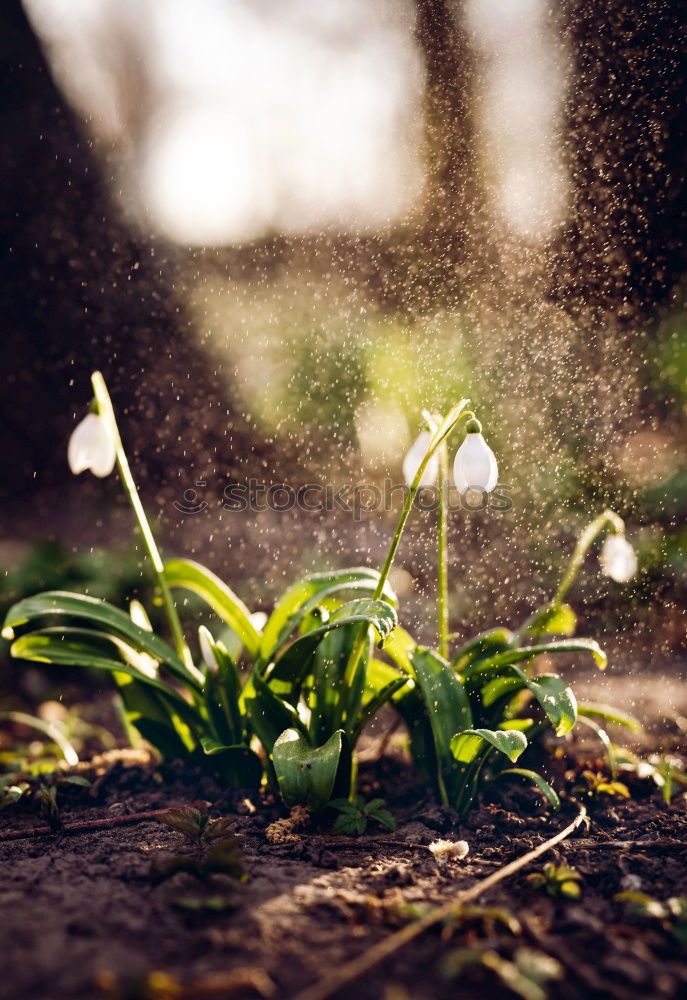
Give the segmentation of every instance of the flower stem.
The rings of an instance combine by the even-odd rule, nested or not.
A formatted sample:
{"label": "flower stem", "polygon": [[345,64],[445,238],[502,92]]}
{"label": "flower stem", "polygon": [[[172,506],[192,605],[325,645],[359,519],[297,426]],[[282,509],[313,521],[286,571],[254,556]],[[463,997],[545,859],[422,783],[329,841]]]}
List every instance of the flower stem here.
{"label": "flower stem", "polygon": [[122,442],[110,396],[101,372],[94,372],[91,379],[98,412],[106,421],[115,441],[116,457],[121,480],[129,499],[138,523],[142,538],[156,576],[168,621],[178,653],[186,665],[195,671],[190,651],[185,641],[180,622],[164,572],[164,566],[139,496]]}
{"label": "flower stem", "polygon": [[[460,421],[465,418],[474,418],[474,412],[465,409],[469,401],[463,398],[450,412],[436,430],[432,424],[433,435],[425,455],[406,494],[403,506],[373,597],[377,600],[381,599],[406,523],[428,463],[437,450]],[[363,624],[359,632],[346,668],[345,683],[350,684],[354,678],[369,632],[369,626]]]}
{"label": "flower stem", "polygon": [[444,659],[448,659],[449,651],[448,567],[447,521],[448,507],[448,451],[445,439],[439,447],[440,467],[440,476],[438,522],[438,574],[437,578],[438,594],[438,617],[439,653]]}
{"label": "flower stem", "polygon": [[590,523],[579,537],[569,564],[552,601],[554,607],[560,605],[577,575],[583,563],[589,549],[596,539],[609,526],[614,534],[624,535],[624,522],[613,510],[607,509]]}

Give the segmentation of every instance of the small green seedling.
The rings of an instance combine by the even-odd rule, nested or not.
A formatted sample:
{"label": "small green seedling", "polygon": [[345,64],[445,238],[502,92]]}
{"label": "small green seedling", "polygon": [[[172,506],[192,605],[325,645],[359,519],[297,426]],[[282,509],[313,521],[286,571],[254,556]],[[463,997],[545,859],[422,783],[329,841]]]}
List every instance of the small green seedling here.
{"label": "small green seedling", "polygon": [[532,888],[546,891],[551,897],[578,900],[582,893],[581,876],[576,870],[564,864],[557,865],[550,862],[545,865],[542,872],[529,875],[527,881]]}
{"label": "small green seedling", "polygon": [[39,792],[40,815],[48,824],[51,830],[56,833],[62,830],[63,824],[57,800],[57,785],[50,786],[40,785]]}
{"label": "small green seedling", "polygon": [[579,786],[576,790],[581,794],[585,794],[591,797],[607,796],[613,798],[631,798],[629,788],[622,782],[618,780],[609,779],[600,772],[593,772],[589,770],[584,770],[581,776],[585,782],[584,786]]}
{"label": "small green seedling", "polygon": [[[195,807],[179,807],[157,817],[158,821],[181,834],[195,849],[193,854],[179,854],[152,863],[149,876],[154,887],[178,874],[188,874],[207,884],[213,875],[224,875],[242,883],[247,880],[240,848],[241,838],[232,834],[233,822],[229,818],[211,819]],[[199,899],[197,909],[204,909]]]}
{"label": "small green seedling", "polygon": [[392,815],[385,807],[384,799],[376,798],[367,803],[361,795],[356,795],[352,801],[342,798],[331,801],[329,805],[340,813],[335,822],[333,829],[336,834],[362,834],[366,831],[368,823],[373,822],[390,831],[395,830],[396,825]]}
{"label": "small green seedling", "polygon": [[198,847],[205,843],[213,842],[232,835],[233,827],[233,821],[228,818],[212,819],[207,814],[203,814],[198,808],[184,806],[176,809],[171,809],[156,818],[159,822],[182,834],[192,845]]}
{"label": "small green seedling", "polygon": [[207,884],[213,875],[225,875],[239,882],[247,881],[247,874],[244,867],[239,841],[235,836],[218,842],[199,858],[181,854],[153,862],[149,877],[152,884],[156,886],[178,874],[187,874]]}
{"label": "small green seedling", "polygon": [[556,959],[538,950],[523,947],[517,949],[511,960],[507,959],[491,948],[463,948],[451,952],[442,963],[442,972],[445,977],[453,979],[470,969],[483,969],[494,974],[506,988],[523,1000],[547,1000],[548,994],[547,984],[551,981],[561,979],[563,975],[563,968]]}
{"label": "small green seedling", "polygon": [[683,948],[687,948],[687,897],[671,897],[663,902],[641,892],[633,891],[617,893],[615,899],[628,905],[628,915],[635,918],[658,921],[662,926]]}

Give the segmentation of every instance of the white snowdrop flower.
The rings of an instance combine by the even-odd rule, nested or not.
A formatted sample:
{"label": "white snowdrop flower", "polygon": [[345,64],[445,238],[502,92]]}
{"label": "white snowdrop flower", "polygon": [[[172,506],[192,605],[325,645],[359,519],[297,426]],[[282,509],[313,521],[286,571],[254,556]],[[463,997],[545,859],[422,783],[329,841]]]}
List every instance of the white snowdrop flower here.
{"label": "white snowdrop flower", "polygon": [[199,643],[202,656],[207,669],[210,673],[217,674],[219,667],[213,649],[213,642],[211,634],[205,626],[200,626],[198,632]]}
{"label": "white snowdrop flower", "polygon": [[[402,468],[404,479],[409,488],[412,484],[420,465],[428,449],[432,436],[428,431],[422,430],[404,457]],[[439,473],[439,455],[435,453],[429,460],[419,484],[419,488],[430,488],[436,484]]]}
{"label": "white snowdrop flower", "polygon": [[481,432],[482,428],[480,422],[474,419],[469,421],[466,428],[467,432],[466,437],[457,452],[454,462],[454,476],[456,487],[461,494],[465,494],[469,489],[490,492],[495,488],[498,478],[498,468],[494,454],[487,444]]}
{"label": "white snowdrop flower", "polygon": [[429,844],[429,849],[439,864],[443,864],[448,860],[460,860],[465,858],[469,852],[469,846],[467,842],[463,840],[456,841],[444,840],[438,840]]}
{"label": "white snowdrop flower", "polygon": [[626,583],[635,575],[637,568],[637,558],[634,550],[630,543],[621,535],[609,534],[604,541],[599,557],[601,568],[603,573],[619,583]]}
{"label": "white snowdrop flower", "polygon": [[116,459],[115,443],[106,421],[99,414],[89,413],[76,427],[70,437],[68,448],[68,462],[72,473],[79,474],[88,469],[97,477],[104,478],[112,472]]}

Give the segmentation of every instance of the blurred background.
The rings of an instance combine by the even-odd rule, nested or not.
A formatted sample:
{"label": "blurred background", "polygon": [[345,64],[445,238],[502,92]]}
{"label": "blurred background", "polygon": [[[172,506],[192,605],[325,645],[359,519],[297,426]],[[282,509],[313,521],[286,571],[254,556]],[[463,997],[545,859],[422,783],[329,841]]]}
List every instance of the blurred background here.
{"label": "blurred background", "polygon": [[[577,0],[98,0],[5,0],[0,10],[2,186],[1,411],[5,468],[0,525],[0,598],[4,605],[33,589],[67,585],[119,601],[148,587],[128,508],[116,478],[71,477],[65,447],[74,423],[88,411],[91,370],[105,372],[135,473],[166,552],[196,557],[227,579],[253,609],[264,608],[296,574],[333,565],[381,564],[395,520],[394,512],[239,512],[222,509],[223,490],[236,481],[346,484],[401,482],[400,461],[417,432],[421,407],[442,408],[466,394],[479,414],[513,500],[510,511],[455,512],[451,522],[451,626],[463,637],[495,621],[514,624],[551,593],[580,528],[608,504],[624,516],[641,564],[636,579],[623,587],[601,576],[593,554],[571,599],[622,673],[657,667],[680,676],[684,660],[687,551],[687,411],[685,17],[680,0],[613,0],[602,7]],[[433,641],[434,512],[415,512],[395,573],[406,625]],[[32,670],[19,682],[45,696],[45,678]],[[17,672],[4,665],[5,690],[17,692]],[[204,509],[184,513],[185,494]]]}

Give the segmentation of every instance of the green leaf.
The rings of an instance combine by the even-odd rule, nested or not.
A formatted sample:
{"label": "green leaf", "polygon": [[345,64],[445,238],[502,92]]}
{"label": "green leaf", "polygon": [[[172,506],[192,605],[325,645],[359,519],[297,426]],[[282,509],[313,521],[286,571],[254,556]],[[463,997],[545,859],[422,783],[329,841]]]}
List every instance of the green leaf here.
{"label": "green leaf", "polygon": [[356,672],[350,683],[346,682],[346,669],[359,634],[359,625],[351,625],[332,630],[318,643],[313,657],[307,702],[311,713],[308,727],[311,741],[316,745],[322,743],[337,729],[342,728],[350,735],[356,725],[364,690],[369,652],[365,647],[358,661]]}
{"label": "green leaf", "polygon": [[235,664],[222,644],[215,641],[206,629],[205,638],[211,649],[216,663],[216,672],[208,670],[205,678],[204,699],[207,710],[218,740],[230,746],[242,743],[246,734],[240,706],[241,692],[241,683]]}
{"label": "green leaf", "polygon": [[359,832],[364,832],[364,825],[362,831],[359,829],[360,821],[360,813],[356,811],[355,813],[349,814],[343,814],[337,817],[333,827],[334,834],[353,835]]}
{"label": "green leaf", "polygon": [[396,823],[391,813],[386,809],[378,809],[370,814],[370,818],[379,823],[383,827],[391,831],[396,830]]}
{"label": "green leaf", "polygon": [[268,755],[272,754],[274,745],[278,738],[285,730],[295,729],[306,735],[306,729],[295,708],[277,695],[262,678],[256,669],[254,669],[244,688],[242,696],[252,727]]}
{"label": "green leaf", "polygon": [[536,772],[528,769],[520,768],[508,768],[499,772],[494,776],[494,780],[498,780],[512,778],[525,780],[534,784],[547,800],[554,810],[558,810],[560,806],[560,800],[557,794],[554,790],[544,778]]}
{"label": "green leaf", "polygon": [[524,688],[529,690],[541,706],[555,730],[557,736],[562,736],[571,731],[577,719],[577,703],[571,687],[559,676],[552,674],[545,674],[530,678],[520,669],[511,663],[503,669],[513,676],[498,677],[486,684],[481,693],[484,706],[489,707],[504,697],[509,698]]}
{"label": "green leaf", "polygon": [[312,811],[319,811],[327,805],[333,792],[343,746],[343,731],[336,731],[322,747],[312,748],[305,736],[293,728],[283,732],[274,745],[273,760],[281,794],[286,806],[304,805]]}
{"label": "green leaf", "polygon": [[633,732],[642,732],[643,728],[642,724],[637,718],[614,707],[599,703],[587,702],[578,706],[578,714],[583,717],[600,719],[605,722],[618,725],[624,727]]}
{"label": "green leaf", "polygon": [[[434,739],[425,702],[420,688],[414,676],[412,664],[408,658],[408,672],[411,676],[406,678],[406,683],[391,695],[390,703],[402,719],[408,731],[413,761],[425,780],[434,787],[438,786],[438,767],[434,745]],[[372,692],[381,692],[385,685],[395,683],[400,675],[394,668],[378,660],[372,660],[368,667],[366,681],[367,689]],[[388,643],[385,652],[389,652]],[[391,640],[393,644],[394,634]]]}
{"label": "green leaf", "polygon": [[506,628],[498,627],[479,634],[460,648],[452,661],[452,666],[458,673],[462,673],[470,664],[477,663],[498,653],[506,651],[510,648],[512,633]]}
{"label": "green leaf", "polygon": [[19,711],[1,711],[0,718],[9,721],[32,728],[46,736],[58,747],[64,759],[69,766],[74,766],[80,762],[76,750],[57,725],[55,724]]}
{"label": "green leaf", "polygon": [[181,696],[177,691],[154,674],[146,673],[127,661],[127,645],[115,637],[91,630],[66,627],[54,627],[21,636],[11,645],[11,655],[15,658],[60,665],[75,666],[105,670],[112,673],[126,674],[143,684],[163,692],[186,718],[199,720],[195,711]]}
{"label": "green leaf", "polygon": [[580,638],[560,640],[528,647],[524,647],[499,653],[470,666],[462,672],[464,680],[480,685],[498,675],[496,668],[510,665],[525,661],[541,654],[583,652],[591,653],[601,670],[606,666],[607,658],[595,640]]}
{"label": "green leaf", "polygon": [[409,677],[397,675],[378,690],[374,695],[364,702],[358,714],[355,726],[352,735],[352,742],[354,746],[366,726],[383,706],[392,699],[394,695],[408,684]]}
{"label": "green leaf", "polygon": [[182,559],[174,559],[165,563],[164,572],[169,586],[188,590],[200,596],[205,602],[241,639],[251,656],[256,656],[260,643],[260,634],[252,623],[249,610],[236,594],[218,577],[208,569],[193,561]]}
{"label": "green leaf", "polygon": [[582,725],[593,730],[597,735],[605,750],[611,773],[612,779],[615,780],[617,776],[618,764],[614,746],[607,732],[593,718],[582,717],[577,721]]}
{"label": "green leaf", "polygon": [[171,808],[155,817],[156,821],[163,825],[168,826],[176,832],[180,833],[192,842],[200,840],[207,818],[196,807],[182,806],[177,808]]}
{"label": "green leaf", "polygon": [[429,649],[418,647],[412,652],[411,661],[416,681],[421,691],[432,732],[438,770],[437,780],[442,799],[447,803],[453,799],[457,774],[451,750],[452,738],[457,731],[469,729],[472,724],[472,715],[468,696],[461,682],[447,661]]}
{"label": "green leaf", "polygon": [[540,609],[527,620],[523,624],[513,636],[512,646],[518,646],[525,634],[535,638],[542,634],[572,636],[577,626],[577,617],[573,609],[568,604],[552,604]]}
{"label": "green leaf", "polygon": [[134,650],[148,654],[163,664],[175,678],[194,690],[201,691],[202,675],[194,668],[187,667],[177,654],[169,645],[152,633],[134,623],[128,614],[108,603],[87,596],[55,591],[50,591],[28,598],[17,603],[7,612],[2,635],[12,638],[14,631],[28,625],[39,626],[55,620],[62,626],[69,626],[77,622],[96,626],[105,636],[121,640]]}
{"label": "green leaf", "polygon": [[[375,570],[362,567],[326,573],[314,574],[299,581],[288,589],[273,611],[263,631],[259,648],[259,658],[263,664],[271,661],[280,648],[295,631],[303,620],[319,603],[336,594],[353,591],[364,591],[371,594],[375,592],[380,574]],[[383,596],[394,605],[398,602],[395,595],[388,583],[384,589]]]}
{"label": "green leaf", "polygon": [[196,717],[193,709],[184,702],[185,710],[193,714],[193,726],[180,713],[176,692],[169,690],[175,697],[169,697],[167,692],[137,680],[130,674],[115,670],[113,674],[126,714],[127,720],[161,755],[166,760],[187,759],[196,746],[194,731],[202,729],[202,721]]}
{"label": "green leaf", "polygon": [[516,730],[498,730],[476,729],[461,732],[456,734],[451,741],[450,748],[454,757],[459,763],[467,765],[476,761],[486,748],[492,747],[506,756],[514,763],[527,747],[527,740],[523,733]]}
{"label": "green leaf", "polygon": [[226,746],[208,737],[202,737],[201,743],[204,754],[213,758],[212,763],[213,769],[229,786],[239,788],[255,788],[260,786],[263,772],[262,764],[258,756],[248,747],[244,745]]}
{"label": "green leaf", "polygon": [[411,656],[417,645],[415,641],[409,633],[398,625],[393,632],[387,639],[384,646],[384,651],[394,662],[402,672],[408,675],[413,675],[414,671],[411,662]]}
{"label": "green leaf", "polygon": [[359,796],[356,796],[356,803],[354,803],[345,798],[341,798],[333,799],[328,803],[329,807],[346,814],[356,816],[359,814],[362,802],[358,804],[358,800],[363,798]]}
{"label": "green leaf", "polygon": [[384,601],[369,599],[359,599],[347,603],[338,608],[323,625],[304,634],[294,641],[276,662],[266,676],[267,683],[279,694],[295,702],[303,682],[312,667],[315,651],[321,640],[331,631],[353,625],[370,625],[375,628],[382,642],[397,625],[397,615],[395,609]]}

